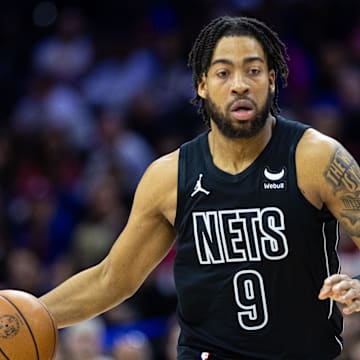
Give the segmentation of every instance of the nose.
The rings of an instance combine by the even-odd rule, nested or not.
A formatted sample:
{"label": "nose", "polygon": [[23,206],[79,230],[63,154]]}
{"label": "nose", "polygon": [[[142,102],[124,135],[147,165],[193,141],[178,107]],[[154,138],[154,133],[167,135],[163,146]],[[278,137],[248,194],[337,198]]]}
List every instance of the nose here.
{"label": "nose", "polygon": [[242,94],[247,93],[249,89],[249,85],[246,81],[246,80],[242,74],[235,74],[233,78],[232,84],[231,87],[231,92],[235,94]]}

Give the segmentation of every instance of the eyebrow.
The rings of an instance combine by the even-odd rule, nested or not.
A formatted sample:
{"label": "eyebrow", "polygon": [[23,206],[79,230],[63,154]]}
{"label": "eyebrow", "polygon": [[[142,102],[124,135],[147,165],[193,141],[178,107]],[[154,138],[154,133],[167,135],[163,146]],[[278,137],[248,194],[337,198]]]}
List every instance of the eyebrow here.
{"label": "eyebrow", "polygon": [[[218,63],[230,65],[234,65],[233,61],[224,58],[220,58],[215,60],[209,65],[212,66],[218,64]],[[243,60],[244,63],[247,64],[252,62],[259,61],[263,63],[265,63],[264,59],[260,57],[256,56],[251,56],[253,57],[248,57]]]}

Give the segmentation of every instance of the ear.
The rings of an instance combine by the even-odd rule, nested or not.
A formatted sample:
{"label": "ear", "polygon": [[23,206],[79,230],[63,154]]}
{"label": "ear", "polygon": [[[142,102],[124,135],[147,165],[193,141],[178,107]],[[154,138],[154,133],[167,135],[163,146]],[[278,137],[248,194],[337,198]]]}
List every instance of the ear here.
{"label": "ear", "polygon": [[276,84],[275,82],[276,78],[276,74],[274,70],[270,70],[269,73],[269,84],[271,92],[273,95],[275,92],[275,88]]}
{"label": "ear", "polygon": [[207,98],[207,94],[208,92],[207,88],[206,77],[204,73],[202,77],[202,78],[198,85],[197,90],[198,95],[202,98],[205,99]]}

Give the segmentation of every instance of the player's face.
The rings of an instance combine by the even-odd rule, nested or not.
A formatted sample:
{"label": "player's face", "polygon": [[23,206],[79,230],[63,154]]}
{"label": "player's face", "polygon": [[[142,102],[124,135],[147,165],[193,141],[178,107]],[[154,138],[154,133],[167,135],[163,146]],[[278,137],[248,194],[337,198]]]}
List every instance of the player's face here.
{"label": "player's face", "polygon": [[269,71],[265,55],[261,45],[255,38],[244,36],[233,36],[220,39],[215,47],[209,70],[198,88],[198,93],[204,100],[206,109],[212,121],[225,136],[233,138],[251,137],[257,134],[263,127],[269,115],[275,87],[275,74],[273,70]]}

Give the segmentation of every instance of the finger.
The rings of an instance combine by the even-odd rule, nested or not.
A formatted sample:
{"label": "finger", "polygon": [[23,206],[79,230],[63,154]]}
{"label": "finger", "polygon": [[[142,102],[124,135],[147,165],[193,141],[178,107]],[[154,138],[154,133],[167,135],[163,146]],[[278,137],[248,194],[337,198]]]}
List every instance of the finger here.
{"label": "finger", "polygon": [[329,285],[334,285],[342,281],[351,280],[351,279],[348,275],[344,274],[335,274],[328,277],[324,280],[324,284]]}
{"label": "finger", "polygon": [[331,298],[338,301],[338,297],[342,295],[344,291],[347,291],[353,284],[354,280],[345,274],[334,274],[325,279],[322,287],[320,290],[318,297],[321,300],[328,298]]}
{"label": "finger", "polygon": [[347,304],[345,305],[350,305],[353,300],[346,301],[343,297],[344,293],[338,292],[329,291],[328,293],[324,294],[319,294],[318,298],[321,300],[330,299],[331,299],[340,303]]}
{"label": "finger", "polygon": [[352,302],[352,304],[343,308],[343,313],[347,315],[351,314],[357,311],[360,311],[360,301],[359,299],[357,300]]}
{"label": "finger", "polygon": [[351,303],[360,299],[360,291],[354,288],[350,288],[348,291],[344,292],[340,299],[341,302],[346,303],[350,305]]}
{"label": "finger", "polygon": [[348,280],[343,280],[336,284],[332,286],[332,290],[337,293],[342,292],[344,293],[351,289],[355,289],[358,288],[358,281],[356,280],[350,279]]}
{"label": "finger", "polygon": [[327,298],[331,295],[332,291],[332,286],[328,285],[325,284],[320,290],[318,297],[318,298],[322,300]]}

